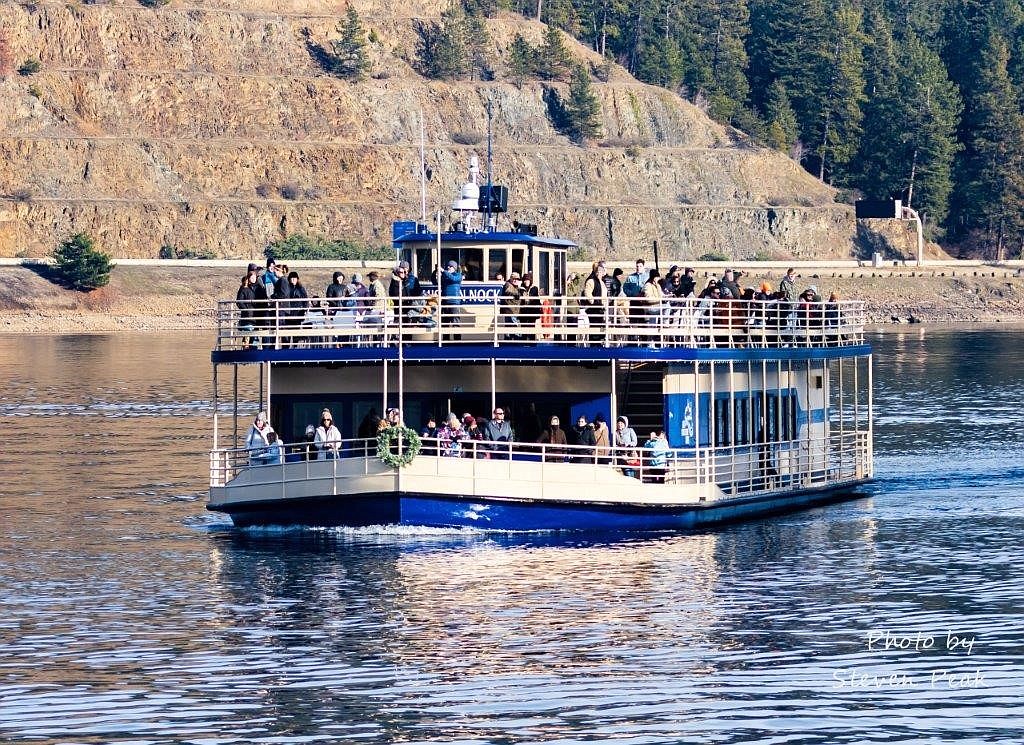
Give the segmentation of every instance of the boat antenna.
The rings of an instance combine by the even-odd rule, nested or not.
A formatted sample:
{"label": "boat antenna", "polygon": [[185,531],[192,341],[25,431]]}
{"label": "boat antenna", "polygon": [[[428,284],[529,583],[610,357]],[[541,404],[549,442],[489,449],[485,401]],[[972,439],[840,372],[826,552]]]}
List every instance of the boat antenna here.
{"label": "boat antenna", "polygon": [[492,176],[493,172],[492,151],[493,138],[492,115],[492,96],[489,94],[487,102],[487,160],[486,215],[487,225],[489,229],[493,230],[492,213]]}
{"label": "boat antenna", "polygon": [[426,224],[426,188],[425,184],[426,178],[425,151],[425,128],[423,112],[421,107],[420,112],[420,180],[421,214],[421,224]]}

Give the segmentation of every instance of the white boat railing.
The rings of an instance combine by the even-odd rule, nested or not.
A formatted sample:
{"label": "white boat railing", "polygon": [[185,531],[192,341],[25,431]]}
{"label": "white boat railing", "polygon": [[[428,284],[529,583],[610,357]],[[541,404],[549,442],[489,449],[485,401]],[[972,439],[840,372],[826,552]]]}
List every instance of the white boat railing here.
{"label": "white boat railing", "polygon": [[[472,460],[471,478],[523,480],[523,462],[574,464],[573,483],[598,483],[610,469],[648,484],[715,484],[730,496],[787,489],[822,487],[864,479],[871,475],[868,431],[855,431],[826,437],[707,448],[672,449],[659,453],[647,447],[613,448],[542,443],[503,443],[461,439],[454,444],[449,440],[424,437],[416,462],[428,461],[427,474],[444,476],[455,470],[452,464]],[[280,485],[284,494],[288,483],[325,478],[325,472],[314,463],[331,464],[328,476],[381,473],[384,466],[377,454],[377,438],[341,440],[334,455],[307,442],[282,445],[279,454],[268,448],[213,449],[210,456],[210,487],[227,487],[242,472],[247,472],[245,486]],[[496,472],[494,465],[504,463],[506,468]],[[544,481],[543,465],[538,480]],[[486,494],[485,487],[474,493]],[[466,477],[461,468],[457,476]]]}
{"label": "white boat railing", "polygon": [[545,344],[617,347],[644,345],[656,348],[673,347],[732,348],[769,347],[832,347],[864,344],[865,302],[859,301],[800,303],[749,300],[663,299],[652,304],[641,298],[613,298],[588,307],[581,300],[562,297],[535,297],[530,304],[512,304],[500,295],[483,302],[459,304],[440,303],[436,296],[408,298],[365,298],[349,301],[355,305],[339,305],[345,301],[314,298],[247,301],[217,301],[217,350],[371,347],[389,347],[398,344],[445,346],[465,344]]}

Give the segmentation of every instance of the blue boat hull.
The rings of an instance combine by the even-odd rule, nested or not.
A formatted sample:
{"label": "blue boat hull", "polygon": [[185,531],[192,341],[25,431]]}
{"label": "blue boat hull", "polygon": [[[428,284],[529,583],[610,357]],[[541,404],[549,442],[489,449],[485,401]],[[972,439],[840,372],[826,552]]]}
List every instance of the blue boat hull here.
{"label": "blue boat hull", "polygon": [[595,503],[492,500],[471,497],[386,493],[348,496],[329,496],[220,506],[216,510],[228,513],[238,527],[258,526],[362,527],[387,524],[442,528],[470,528],[501,531],[651,531],[684,530],[795,510],[861,496],[856,491],[857,483],[826,488],[739,498],[713,504],[691,505],[686,507]]}

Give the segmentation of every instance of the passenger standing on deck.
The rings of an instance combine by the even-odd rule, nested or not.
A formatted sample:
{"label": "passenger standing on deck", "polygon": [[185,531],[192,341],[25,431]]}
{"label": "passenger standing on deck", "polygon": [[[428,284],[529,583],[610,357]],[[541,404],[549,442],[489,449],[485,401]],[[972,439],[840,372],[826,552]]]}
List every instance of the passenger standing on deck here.
{"label": "passenger standing on deck", "polygon": [[607,272],[605,263],[600,261],[593,264],[591,273],[584,282],[580,304],[586,310],[591,326],[601,328],[605,323],[605,303],[607,292],[604,282],[604,278]]}
{"label": "passenger standing on deck", "polygon": [[285,461],[284,450],[276,432],[270,431],[267,436],[268,442],[268,446],[264,460],[264,464],[273,465],[283,464]]}
{"label": "passenger standing on deck", "polygon": [[263,462],[262,460],[266,453],[266,449],[269,444],[268,437],[269,433],[273,431],[269,423],[266,412],[260,411],[255,417],[254,422],[250,428],[246,437],[246,447],[250,456],[250,464],[257,465]]}
{"label": "passenger standing on deck", "polygon": [[636,433],[629,425],[628,417],[621,416],[616,419],[615,439],[614,441],[616,457],[616,463],[623,468],[623,473],[628,476],[635,476],[637,471],[628,467],[637,460],[637,448],[638,442]]}
{"label": "passenger standing on deck", "polygon": [[483,439],[490,443],[502,443],[500,444],[490,444],[486,446],[489,450],[499,453],[496,457],[508,457],[507,443],[512,442],[515,436],[510,424],[506,419],[504,407],[494,407],[492,417],[486,424],[483,430]]}
{"label": "passenger standing on deck", "polygon": [[428,415],[426,423],[420,433],[421,437],[430,441],[423,444],[423,451],[424,455],[433,456],[437,456],[437,445],[435,441],[438,436],[439,431],[434,414]]}
{"label": "passenger standing on deck", "polygon": [[725,298],[725,292],[728,291],[729,297],[734,300],[741,298],[742,293],[737,280],[738,276],[743,276],[731,269],[727,269],[724,273],[723,279],[719,283],[719,287],[722,288],[722,294]]}
{"label": "passenger standing on deck", "polygon": [[441,293],[442,301],[441,320],[442,324],[461,324],[461,319],[460,307],[462,303],[462,284],[464,277],[455,260],[449,260],[441,276]]}
{"label": "passenger standing on deck", "polygon": [[[521,325],[520,317],[522,304],[521,278],[518,272],[513,272],[503,287],[499,297],[500,304],[499,309],[499,317],[500,325],[508,329],[518,330]],[[508,339],[519,340],[520,333],[510,333]]]}
{"label": "passenger standing on deck", "polygon": [[794,268],[789,268],[786,273],[785,277],[780,281],[779,290],[782,296],[782,300],[791,303],[797,302],[797,296],[795,282],[796,274]]}
{"label": "passenger standing on deck", "polygon": [[447,417],[445,426],[438,432],[440,455],[447,457],[462,457],[462,446],[461,441],[465,438],[466,434],[459,421],[458,417],[454,412],[450,412]]}
{"label": "passenger standing on deck", "polygon": [[[643,287],[643,300],[645,304],[646,318],[647,324],[657,326],[661,320],[663,308],[663,299],[664,295],[659,280],[659,272],[656,270],[650,270],[649,278]],[[653,343],[656,339],[652,337],[648,339]]]}
{"label": "passenger standing on deck", "polygon": [[320,424],[316,430],[315,441],[319,452],[318,460],[332,459],[337,458],[341,444],[341,437],[340,432],[334,424],[332,415],[328,409],[323,409],[321,416]]}
{"label": "passenger standing on deck", "polygon": [[542,314],[542,309],[539,290],[533,281],[533,274],[528,272],[523,275],[521,291],[522,301],[521,308],[521,319],[523,327],[532,335],[535,331],[536,325]]}
{"label": "passenger standing on deck", "polygon": [[346,279],[344,273],[337,271],[333,273],[332,282],[328,285],[325,291],[325,297],[327,300],[327,316],[333,316],[343,305],[343,299],[346,294]]}
{"label": "passenger standing on deck", "polygon": [[565,458],[565,445],[567,445],[567,439],[565,431],[560,428],[560,420],[558,416],[552,416],[550,420],[550,425],[541,435],[538,442],[549,445],[545,450],[545,461],[563,462]]}
{"label": "passenger standing on deck", "polygon": [[255,328],[256,298],[256,287],[257,277],[255,269],[250,269],[244,277],[236,294],[236,302],[239,312],[239,331],[245,334],[244,343],[245,348],[250,348],[256,345],[256,337],[252,335]]}
{"label": "passenger standing on deck", "polygon": [[609,453],[610,441],[610,433],[602,413],[599,413],[594,416],[593,422],[596,454],[600,462],[607,462],[607,457]]}
{"label": "passenger standing on deck", "polygon": [[592,462],[594,459],[596,444],[596,439],[593,425],[589,423],[584,415],[579,415],[576,425],[572,429],[572,444],[582,449],[573,450],[573,459],[578,462]]}
{"label": "passenger standing on deck", "polygon": [[629,325],[633,326],[643,324],[645,317],[645,310],[642,298],[644,286],[649,276],[642,259],[637,259],[635,265],[636,271],[628,276],[623,284],[623,292],[629,300]]}

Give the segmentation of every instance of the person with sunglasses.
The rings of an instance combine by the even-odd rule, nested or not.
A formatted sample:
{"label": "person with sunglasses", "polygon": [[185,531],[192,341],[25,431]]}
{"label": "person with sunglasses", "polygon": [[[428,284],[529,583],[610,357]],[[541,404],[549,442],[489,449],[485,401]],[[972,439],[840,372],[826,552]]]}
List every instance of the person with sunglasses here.
{"label": "person with sunglasses", "polygon": [[505,408],[496,406],[492,412],[492,416],[483,429],[483,438],[486,443],[485,448],[497,454],[491,457],[508,459],[509,454],[509,447],[505,444],[514,441],[514,433],[505,416]]}
{"label": "person with sunglasses", "polygon": [[333,422],[333,418],[329,409],[324,408],[321,415],[320,426],[316,429],[315,442],[318,449],[318,460],[334,459],[338,457],[341,444],[341,437],[340,432]]}

